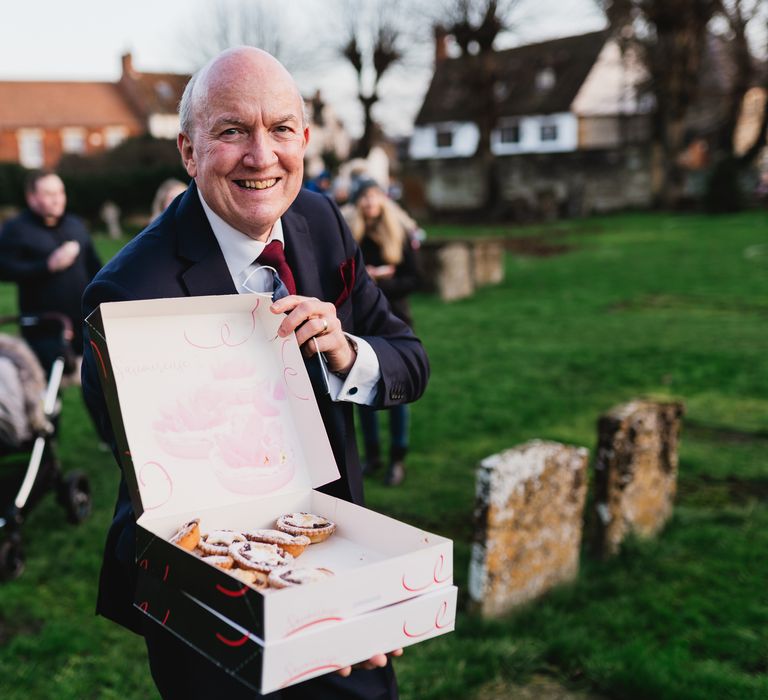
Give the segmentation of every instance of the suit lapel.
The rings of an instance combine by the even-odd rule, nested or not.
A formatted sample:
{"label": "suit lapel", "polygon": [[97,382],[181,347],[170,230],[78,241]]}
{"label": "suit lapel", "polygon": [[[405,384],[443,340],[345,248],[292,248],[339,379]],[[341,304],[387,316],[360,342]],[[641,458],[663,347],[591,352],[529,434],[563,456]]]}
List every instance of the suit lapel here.
{"label": "suit lapel", "polygon": [[182,282],[190,296],[233,294],[237,292],[223,256],[200,202],[197,192],[196,184],[192,182],[180,203],[175,216],[175,222],[177,233],[177,252],[180,257],[190,262],[190,266],[181,274]]}
{"label": "suit lapel", "polygon": [[306,218],[290,209],[282,217],[285,244],[286,258],[295,278],[298,294],[306,296],[321,298],[323,294],[318,267],[316,262],[313,241]]}

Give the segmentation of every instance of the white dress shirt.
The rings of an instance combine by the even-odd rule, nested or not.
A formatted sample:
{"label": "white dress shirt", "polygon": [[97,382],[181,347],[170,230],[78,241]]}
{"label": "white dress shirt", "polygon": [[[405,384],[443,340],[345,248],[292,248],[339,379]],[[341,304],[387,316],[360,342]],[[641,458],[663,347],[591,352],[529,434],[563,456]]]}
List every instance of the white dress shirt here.
{"label": "white dress shirt", "polygon": [[[197,189],[201,203],[218,243],[233,281],[238,293],[272,292],[274,280],[272,269],[260,266],[256,260],[269,242],[276,240],[284,244],[284,236],[281,218],[275,223],[267,241],[263,242],[254,239],[232,227],[214,212]],[[350,371],[343,379],[332,373],[328,373],[330,396],[335,401],[347,401],[364,405],[372,405],[376,397],[378,380],[382,377],[378,358],[369,343],[361,338],[350,334],[346,334],[357,347],[357,357]]]}

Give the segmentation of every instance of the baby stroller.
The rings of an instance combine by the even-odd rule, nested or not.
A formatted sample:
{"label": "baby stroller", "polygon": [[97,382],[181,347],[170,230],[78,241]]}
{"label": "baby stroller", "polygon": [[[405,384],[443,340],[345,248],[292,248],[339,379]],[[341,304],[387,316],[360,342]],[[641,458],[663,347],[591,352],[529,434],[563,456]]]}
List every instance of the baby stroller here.
{"label": "baby stroller", "polygon": [[50,490],[54,491],[70,522],[77,524],[86,519],[91,512],[91,495],[89,481],[83,472],[76,471],[63,475],[57,453],[56,439],[61,408],[59,391],[64,374],[74,369],[74,360],[70,348],[72,330],[70,320],[60,313],[0,317],[0,327],[13,324],[36,334],[43,333],[59,341],[60,352],[54,361],[47,379],[38,359],[27,344],[20,337],[0,333],[0,581],[18,578],[24,570],[25,559],[21,536],[21,528],[31,508]]}

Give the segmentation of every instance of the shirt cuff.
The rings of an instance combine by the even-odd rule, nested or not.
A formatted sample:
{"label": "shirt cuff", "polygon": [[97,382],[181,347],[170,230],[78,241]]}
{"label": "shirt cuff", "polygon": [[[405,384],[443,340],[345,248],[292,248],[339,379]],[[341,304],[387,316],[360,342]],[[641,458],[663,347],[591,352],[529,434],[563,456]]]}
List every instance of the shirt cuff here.
{"label": "shirt cuff", "polygon": [[329,388],[332,401],[346,401],[363,405],[373,405],[376,399],[378,383],[381,377],[381,370],[377,355],[369,343],[361,338],[350,334],[346,334],[356,347],[357,353],[355,361],[346,377],[342,378],[329,372]]}

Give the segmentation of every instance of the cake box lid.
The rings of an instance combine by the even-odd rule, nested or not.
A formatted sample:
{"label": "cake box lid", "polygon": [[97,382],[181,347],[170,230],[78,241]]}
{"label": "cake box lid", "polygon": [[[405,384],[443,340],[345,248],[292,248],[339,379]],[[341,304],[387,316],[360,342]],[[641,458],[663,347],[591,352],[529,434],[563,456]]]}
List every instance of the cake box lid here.
{"label": "cake box lid", "polygon": [[238,294],[104,303],[88,317],[91,340],[118,447],[137,517],[146,512],[162,516],[243,502],[274,495],[309,490],[339,478],[339,473],[295,335],[280,339],[276,332],[284,316],[270,312],[271,296],[266,294]]}

